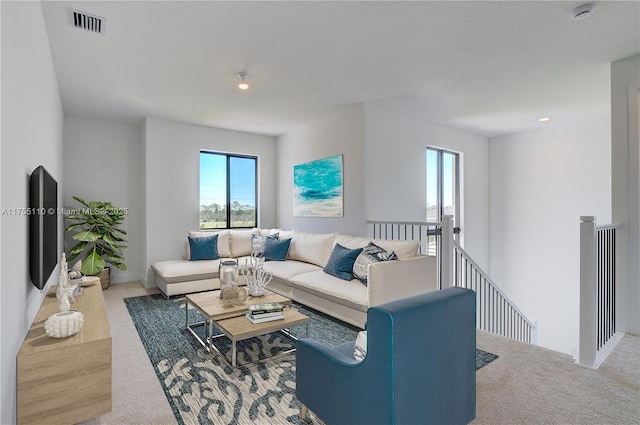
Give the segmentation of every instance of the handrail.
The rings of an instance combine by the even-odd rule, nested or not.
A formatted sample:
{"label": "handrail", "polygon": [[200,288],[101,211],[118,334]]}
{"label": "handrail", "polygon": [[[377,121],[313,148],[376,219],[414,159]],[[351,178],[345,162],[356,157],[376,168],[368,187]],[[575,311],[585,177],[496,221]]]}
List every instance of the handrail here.
{"label": "handrail", "polygon": [[418,225],[439,226],[443,225],[441,221],[391,221],[371,220],[367,220],[367,224],[379,224],[402,225]]}
{"label": "handrail", "polygon": [[526,323],[532,327],[537,326],[534,322],[527,318],[526,316],[515,304],[495,283],[469,255],[458,243],[454,241],[454,245],[456,250],[460,251],[466,258],[466,259],[476,270],[496,291],[522,318]]}
{"label": "handrail", "polygon": [[435,240],[430,238],[437,236],[438,232],[433,231],[441,228],[443,222],[429,221],[384,221],[368,220],[367,224],[372,226],[372,237],[382,239],[411,240],[415,240],[419,241],[419,254],[436,255],[437,251]]}
{"label": "handrail", "polygon": [[476,318],[476,324],[479,329],[517,340],[533,344],[537,343],[537,323],[527,318],[524,314],[478,265],[460,245],[453,240],[453,259],[451,281],[453,285],[474,290],[476,294],[477,303]]}
{"label": "handrail", "polygon": [[[381,221],[367,220],[368,225],[373,225],[373,238],[408,240],[419,240],[421,253],[438,257],[438,287],[442,288],[451,285],[463,287],[468,287],[476,292],[477,304],[477,328],[525,342],[536,343],[537,337],[536,333],[537,327],[536,322],[529,319],[515,305],[455,240],[453,236],[456,230],[452,225],[452,216],[444,216],[442,221]],[[458,266],[454,268],[454,260]]]}
{"label": "handrail", "polygon": [[609,224],[605,225],[600,225],[596,226],[597,231],[598,230],[602,230],[617,229],[621,228],[621,225],[619,224]]}

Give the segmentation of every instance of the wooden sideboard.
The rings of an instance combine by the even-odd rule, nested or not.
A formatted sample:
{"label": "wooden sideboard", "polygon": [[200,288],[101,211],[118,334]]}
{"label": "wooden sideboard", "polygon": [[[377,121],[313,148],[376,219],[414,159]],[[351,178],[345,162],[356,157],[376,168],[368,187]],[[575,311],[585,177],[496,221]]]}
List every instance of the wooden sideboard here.
{"label": "wooden sideboard", "polygon": [[58,305],[54,286],[49,290],[17,355],[17,424],[73,424],[111,412],[112,360],[112,345],[110,328],[100,282],[98,281],[84,287],[84,293],[75,297],[75,303],[70,307],[84,314],[84,323],[82,329],[73,336],[58,339],[49,337],[44,331],[44,323],[48,317],[58,312]]}

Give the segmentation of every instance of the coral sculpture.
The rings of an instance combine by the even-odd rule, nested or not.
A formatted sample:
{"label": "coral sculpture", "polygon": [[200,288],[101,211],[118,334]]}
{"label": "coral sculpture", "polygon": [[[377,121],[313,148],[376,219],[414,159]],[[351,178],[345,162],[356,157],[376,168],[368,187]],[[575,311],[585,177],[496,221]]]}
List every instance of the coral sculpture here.
{"label": "coral sculpture", "polygon": [[268,272],[264,270],[264,257],[258,257],[257,250],[254,249],[249,259],[245,259],[245,263],[242,269],[242,274],[247,286],[248,293],[252,296],[262,296],[268,283],[272,280],[272,273]]}
{"label": "coral sculpture", "polygon": [[56,292],[56,299],[57,297],[60,312],[68,311],[70,307],[75,301],[73,297],[73,293],[77,286],[78,283],[72,284],[69,278],[65,253],[63,253],[60,266],[61,268],[60,275]]}

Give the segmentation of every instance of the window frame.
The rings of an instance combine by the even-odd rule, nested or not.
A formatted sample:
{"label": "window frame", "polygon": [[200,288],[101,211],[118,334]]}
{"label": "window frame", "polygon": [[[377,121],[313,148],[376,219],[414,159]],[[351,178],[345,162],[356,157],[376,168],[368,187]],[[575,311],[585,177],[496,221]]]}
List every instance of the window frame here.
{"label": "window frame", "polygon": [[[458,241],[461,230],[460,226],[461,220],[461,174],[460,170],[461,158],[461,153],[433,146],[426,146],[425,153],[427,157],[429,151],[435,152],[437,155],[436,185],[437,197],[436,205],[437,213],[436,221],[441,222],[444,214],[444,207],[443,203],[444,193],[444,154],[448,154],[454,157],[453,173],[454,185],[453,183],[454,223],[454,238]],[[428,191],[428,160],[426,157],[426,171],[425,176],[426,188]],[[428,193],[426,193],[426,199],[428,199]],[[428,209],[428,204],[424,206]]]}
{"label": "window frame", "polygon": [[[259,214],[258,207],[259,192],[258,179],[258,156],[252,155],[223,152],[203,149],[199,151],[199,160],[201,161],[202,155],[216,155],[225,157],[225,173],[226,182],[225,195],[226,199],[223,205],[226,206],[225,211],[226,227],[206,228],[200,227],[203,222],[200,217],[198,227],[200,231],[230,229],[250,229],[258,226],[258,218]],[[254,225],[244,226],[232,226],[231,215],[232,211],[231,204],[231,162],[232,158],[249,159],[254,160]],[[202,183],[201,178],[203,170],[199,169],[199,200],[200,216],[202,205]]]}

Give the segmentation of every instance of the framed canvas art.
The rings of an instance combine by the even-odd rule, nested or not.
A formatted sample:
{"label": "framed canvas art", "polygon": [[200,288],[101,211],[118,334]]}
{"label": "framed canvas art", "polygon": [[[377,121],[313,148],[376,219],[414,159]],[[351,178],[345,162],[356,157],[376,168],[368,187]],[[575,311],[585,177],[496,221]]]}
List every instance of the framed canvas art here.
{"label": "framed canvas art", "polygon": [[330,157],[296,165],[294,165],[294,217],[343,217],[343,155],[336,155]]}

